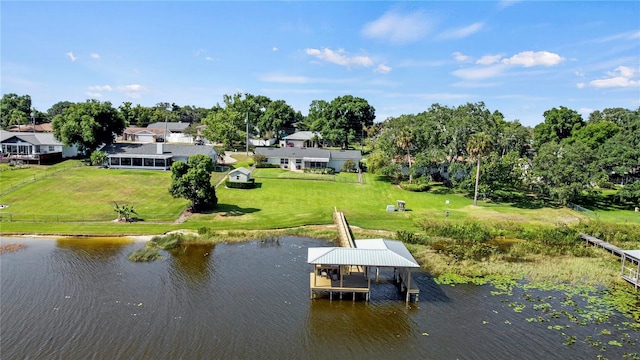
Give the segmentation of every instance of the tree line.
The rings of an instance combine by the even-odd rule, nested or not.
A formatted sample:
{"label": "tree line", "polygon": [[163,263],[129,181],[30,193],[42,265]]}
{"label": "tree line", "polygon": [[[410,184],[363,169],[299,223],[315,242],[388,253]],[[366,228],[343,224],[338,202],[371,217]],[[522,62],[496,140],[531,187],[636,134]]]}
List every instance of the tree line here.
{"label": "tree line", "polygon": [[128,126],[145,126],[151,122],[180,121],[203,126],[202,135],[211,141],[229,148],[233,143],[246,141],[247,135],[264,138],[279,138],[295,130],[318,131],[322,142],[344,148],[364,143],[367,150],[366,165],[369,171],[388,177],[391,181],[417,184],[437,181],[455,189],[472,192],[477,202],[478,195],[501,201],[531,195],[561,203],[580,202],[615,184],[624,185],[617,193],[618,202],[638,205],[640,194],[640,140],[640,109],[609,108],[592,112],[585,121],[577,111],[562,106],[544,111],[544,121],[532,128],[524,126],[517,120],[507,121],[498,110],[491,111],[481,102],[451,107],[435,104],[419,114],[405,114],[374,123],[375,109],[364,99],[348,95],[338,97],[330,101],[316,100],[311,102],[307,117],[295,110],[283,100],[274,100],[261,95],[235,93],[223,96],[223,103],[209,108],[162,103],[147,107],[126,102],[116,108],[109,102],[90,100],[80,103],[58,102],[45,112],[32,110],[30,95],[4,94],[0,103],[0,125],[3,129],[16,124],[51,122],[57,139],[66,144],[76,144],[88,153],[104,143],[109,143]]}
{"label": "tree line", "polygon": [[368,140],[372,149],[367,162],[368,170],[383,175],[397,182],[424,183],[440,181],[453,188],[478,194],[498,201],[533,196],[537,199],[547,199],[561,204],[587,202],[604,189],[614,189],[614,184],[624,185],[617,193],[617,200],[622,204],[626,203],[633,209],[640,199],[640,143],[640,109],[609,108],[592,112],[586,122],[577,111],[561,106],[544,112],[544,121],[533,128],[523,126],[519,121],[506,121],[500,111],[491,111],[481,102],[451,107],[435,104],[422,113],[402,115],[388,119],[376,125],[376,129]]}

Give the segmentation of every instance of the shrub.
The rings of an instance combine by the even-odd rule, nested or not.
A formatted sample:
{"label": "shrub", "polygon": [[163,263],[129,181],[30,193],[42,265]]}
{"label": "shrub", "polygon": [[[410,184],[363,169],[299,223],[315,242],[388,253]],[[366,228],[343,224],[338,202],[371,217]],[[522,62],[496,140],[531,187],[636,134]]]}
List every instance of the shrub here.
{"label": "shrub", "polygon": [[267,162],[259,164],[257,163],[255,164],[255,168],[279,168],[280,166],[279,164],[265,163]]}
{"label": "shrub", "polygon": [[262,167],[262,165],[267,163],[268,159],[265,155],[259,154],[255,154],[254,156],[253,154],[253,159],[256,166],[257,167]]}
{"label": "shrub", "polygon": [[172,249],[178,247],[184,240],[184,235],[177,233],[167,234],[169,235],[159,236],[154,236],[147,244],[147,248],[158,248],[166,250]]}
{"label": "shrub", "polygon": [[352,160],[346,160],[343,164],[341,168],[341,171],[344,172],[355,172],[356,170],[356,165],[354,161]]}
{"label": "shrub", "polygon": [[432,187],[428,184],[424,183],[418,183],[400,182],[400,187],[404,190],[415,192],[422,192],[427,191]]}
{"label": "shrub", "polygon": [[142,248],[135,251],[129,254],[128,259],[132,261],[140,262],[147,261],[153,261],[162,258],[157,249]]}
{"label": "shrub", "polygon": [[335,174],[335,170],[333,168],[327,167],[329,168],[305,168],[303,171],[306,173],[318,174],[331,175]]}
{"label": "shrub", "polygon": [[251,181],[245,183],[241,182],[239,182],[225,181],[225,185],[227,188],[236,189],[251,189],[255,188],[255,184],[254,179],[249,180]]}

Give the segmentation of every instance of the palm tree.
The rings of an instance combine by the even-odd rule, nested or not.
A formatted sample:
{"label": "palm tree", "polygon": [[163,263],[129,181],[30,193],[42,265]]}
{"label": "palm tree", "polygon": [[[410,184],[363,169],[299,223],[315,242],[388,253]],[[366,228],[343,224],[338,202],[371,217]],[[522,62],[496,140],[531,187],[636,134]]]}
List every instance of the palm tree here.
{"label": "palm tree", "polygon": [[402,149],[406,151],[409,170],[409,182],[412,183],[411,163],[411,159],[409,150],[413,146],[414,138],[413,134],[409,130],[404,129],[399,132],[396,138],[397,145]]}
{"label": "palm tree", "polygon": [[477,160],[477,166],[475,184],[474,202],[474,206],[477,206],[478,190],[479,180],[480,176],[481,156],[486,154],[490,152],[492,147],[491,137],[488,134],[481,132],[475,133],[470,136],[466,147],[467,151],[471,157],[475,157]]}

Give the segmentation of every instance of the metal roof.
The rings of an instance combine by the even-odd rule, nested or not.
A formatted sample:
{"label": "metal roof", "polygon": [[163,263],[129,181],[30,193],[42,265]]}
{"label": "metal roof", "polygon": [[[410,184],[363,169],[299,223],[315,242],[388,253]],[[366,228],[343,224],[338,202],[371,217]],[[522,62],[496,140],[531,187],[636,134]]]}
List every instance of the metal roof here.
{"label": "metal roof", "polygon": [[316,136],[320,139],[322,139],[320,133],[309,131],[299,131],[287,136],[282,139],[285,140],[310,140],[315,136]]}
{"label": "metal roof", "polygon": [[629,257],[636,258],[634,259],[640,260],[640,250],[623,250],[624,253]]}
{"label": "metal roof", "polygon": [[329,247],[308,248],[308,263],[313,264],[374,266],[385,267],[408,267],[415,268],[420,266],[406,248],[402,242],[394,240],[384,239],[372,239],[368,240],[355,240],[357,248]]}
{"label": "metal roof", "polygon": [[3,130],[0,130],[0,141],[4,142],[14,137],[23,141],[30,143],[34,145],[56,145],[58,146],[63,145],[60,141],[56,140],[53,133],[24,132],[11,132]]}
{"label": "metal roof", "polygon": [[239,168],[232,170],[229,173],[230,176],[235,173],[240,173],[246,175],[248,175],[252,172],[248,169],[243,167],[239,167]]}
{"label": "metal roof", "polygon": [[362,157],[360,150],[332,150],[317,148],[306,148],[284,147],[280,148],[264,147],[256,147],[254,153],[270,157],[293,158],[306,158],[327,159],[322,161],[347,159],[360,160]]}
{"label": "metal roof", "polygon": [[[216,156],[216,151],[212,146],[200,145],[183,145],[159,143],[114,143],[102,149],[102,150],[107,152],[109,156],[122,155],[157,155],[170,154],[174,156],[181,156],[188,157],[195,154],[201,154],[209,156],[213,158]],[[162,150],[163,154],[158,154],[158,145]]]}

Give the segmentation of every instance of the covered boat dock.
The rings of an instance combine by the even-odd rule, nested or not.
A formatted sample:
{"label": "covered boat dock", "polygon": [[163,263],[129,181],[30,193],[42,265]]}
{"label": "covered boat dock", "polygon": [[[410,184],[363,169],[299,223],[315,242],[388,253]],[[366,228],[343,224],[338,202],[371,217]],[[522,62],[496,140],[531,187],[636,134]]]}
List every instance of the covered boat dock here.
{"label": "covered boat dock", "polygon": [[310,296],[314,297],[316,292],[328,292],[331,299],[334,292],[339,293],[341,297],[343,293],[353,293],[354,300],[356,292],[365,294],[366,301],[370,299],[371,279],[371,269],[375,267],[376,271],[381,267],[394,268],[394,277],[405,295],[407,304],[413,294],[417,303],[420,289],[412,282],[411,273],[413,269],[421,267],[406,248],[402,242],[388,239],[366,239],[354,241],[355,247],[313,247],[308,249],[308,263],[314,265],[314,271],[310,273]]}

